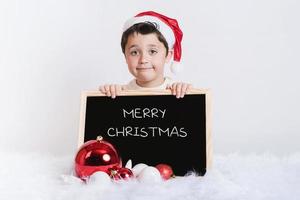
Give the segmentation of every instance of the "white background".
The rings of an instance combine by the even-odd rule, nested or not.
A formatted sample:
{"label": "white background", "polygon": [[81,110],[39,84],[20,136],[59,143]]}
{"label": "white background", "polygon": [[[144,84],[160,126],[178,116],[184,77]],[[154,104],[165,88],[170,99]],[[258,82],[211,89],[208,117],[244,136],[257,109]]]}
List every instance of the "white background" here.
{"label": "white background", "polygon": [[175,79],[193,83],[195,87],[213,89],[213,130],[214,152],[224,154],[232,152],[251,153],[269,152],[279,155],[286,155],[300,150],[299,114],[300,90],[299,71],[300,63],[299,58],[300,53],[299,0],[263,0],[241,1],[237,0],[191,1],[174,0],[170,1],[153,1],[149,2],[136,0],[132,1],[68,0],[13,0],[0,0],[0,9],[0,151],[35,152],[59,154],[70,154],[76,150],[79,121],[80,91],[97,89],[100,84],[109,83],[126,83],[132,78],[127,70],[120,46],[120,38],[124,21],[138,12],[152,10],[163,13],[178,20],[184,32],[182,65],[184,69]]}

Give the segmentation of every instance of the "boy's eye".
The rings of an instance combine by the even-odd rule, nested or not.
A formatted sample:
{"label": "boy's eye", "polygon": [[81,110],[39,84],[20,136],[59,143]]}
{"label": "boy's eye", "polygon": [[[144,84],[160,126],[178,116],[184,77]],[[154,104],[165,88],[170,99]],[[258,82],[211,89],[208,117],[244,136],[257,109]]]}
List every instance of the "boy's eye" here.
{"label": "boy's eye", "polygon": [[138,51],[132,50],[134,51],[130,51],[130,55],[133,56],[134,56],[138,55]]}
{"label": "boy's eye", "polygon": [[152,49],[149,51],[150,55],[153,55],[157,53],[157,50]]}

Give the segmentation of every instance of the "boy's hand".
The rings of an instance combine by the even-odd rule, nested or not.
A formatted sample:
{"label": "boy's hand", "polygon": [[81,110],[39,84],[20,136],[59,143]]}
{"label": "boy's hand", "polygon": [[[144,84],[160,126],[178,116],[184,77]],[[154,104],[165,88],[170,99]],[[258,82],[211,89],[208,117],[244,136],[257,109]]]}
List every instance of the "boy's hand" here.
{"label": "boy's hand", "polygon": [[175,82],[177,83],[173,83],[173,84],[168,86],[167,89],[170,89],[172,93],[175,97],[176,94],[176,98],[183,98],[186,93],[192,88],[192,85],[187,83],[179,82]]}
{"label": "boy's hand", "polygon": [[112,84],[111,85],[107,84],[105,85],[103,85],[99,87],[99,89],[103,94],[107,94],[105,95],[112,98],[114,98],[120,94],[120,92],[125,88],[122,85]]}

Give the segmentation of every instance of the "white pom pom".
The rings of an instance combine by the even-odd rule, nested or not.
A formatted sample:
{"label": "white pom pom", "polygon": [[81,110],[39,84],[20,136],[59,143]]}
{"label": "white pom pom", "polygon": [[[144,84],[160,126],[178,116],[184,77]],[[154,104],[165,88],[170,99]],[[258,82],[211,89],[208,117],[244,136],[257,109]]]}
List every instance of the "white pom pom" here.
{"label": "white pom pom", "polygon": [[89,177],[88,182],[90,184],[94,184],[101,185],[103,187],[107,187],[112,183],[111,179],[107,173],[100,171],[98,171],[94,173]]}
{"label": "white pom pom", "polygon": [[149,166],[143,163],[138,163],[140,164],[136,164],[132,169],[132,171],[135,177],[137,177],[142,170],[147,167]]}
{"label": "white pom pom", "polygon": [[179,62],[174,61],[172,62],[170,68],[171,66],[171,72],[175,74],[177,74],[181,71],[181,67]]}
{"label": "white pom pom", "polygon": [[150,166],[146,167],[139,173],[139,174],[137,178],[140,182],[153,183],[163,182],[162,181],[162,180],[159,170],[157,168]]}

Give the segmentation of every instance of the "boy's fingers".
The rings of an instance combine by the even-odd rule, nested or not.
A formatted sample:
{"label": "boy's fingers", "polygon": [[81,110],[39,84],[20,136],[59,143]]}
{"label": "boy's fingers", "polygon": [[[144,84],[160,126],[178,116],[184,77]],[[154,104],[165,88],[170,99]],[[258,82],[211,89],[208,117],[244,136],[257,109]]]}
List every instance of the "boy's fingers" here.
{"label": "boy's fingers", "polygon": [[187,91],[188,85],[189,84],[183,84],[182,86],[181,93],[180,97],[183,98]]}
{"label": "boy's fingers", "polygon": [[110,85],[110,87],[111,97],[114,98],[116,97],[116,85]]}
{"label": "boy's fingers", "polygon": [[177,84],[176,93],[176,97],[179,98],[180,98],[181,95],[182,83],[178,83],[180,84]]}
{"label": "boy's fingers", "polygon": [[106,92],[106,95],[110,97],[111,96],[110,87],[109,85],[105,85],[104,88]]}
{"label": "boy's fingers", "polygon": [[126,86],[124,85],[111,84],[111,85],[109,84],[105,84],[107,85],[103,85],[99,86],[99,91],[100,91],[107,96],[114,98],[119,95],[120,95],[121,91],[126,89]]}
{"label": "boy's fingers", "polygon": [[178,84],[174,83],[173,82],[171,90],[173,95],[176,95],[176,89],[177,85]]}
{"label": "boy's fingers", "polygon": [[99,86],[99,91],[105,94],[106,93],[103,85]]}

